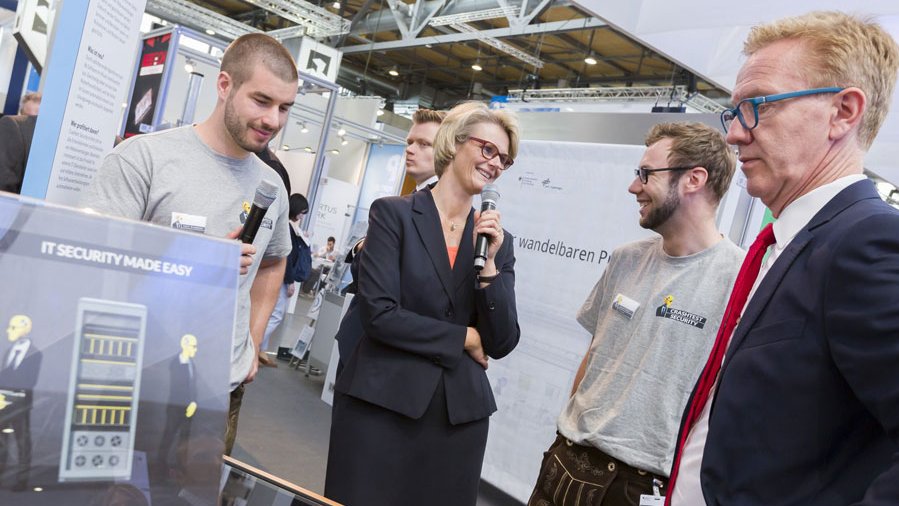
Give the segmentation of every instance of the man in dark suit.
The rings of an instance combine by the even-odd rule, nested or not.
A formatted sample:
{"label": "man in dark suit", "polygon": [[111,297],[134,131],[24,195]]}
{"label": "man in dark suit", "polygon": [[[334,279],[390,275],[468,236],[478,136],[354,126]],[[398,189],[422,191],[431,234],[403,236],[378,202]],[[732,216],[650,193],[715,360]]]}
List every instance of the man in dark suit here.
{"label": "man in dark suit", "polygon": [[169,454],[174,453],[177,464],[182,464],[187,451],[191,422],[197,410],[197,396],[196,375],[194,358],[197,352],[197,338],[191,334],[185,334],[180,341],[181,352],[169,361],[170,393],[167,408],[167,414],[165,427],[160,448],[160,464],[167,464]]}
{"label": "man in dark suit", "polygon": [[28,115],[13,115],[0,118],[0,191],[19,193],[23,182],[25,169],[32,142],[37,117]]}
{"label": "man in dark suit", "polygon": [[899,503],[899,338],[899,212],[882,201],[863,173],[863,160],[888,110],[899,66],[899,49],[889,34],[873,22],[841,13],[817,12],[753,28],[743,49],[748,58],[738,74],[732,97],[736,107],[722,114],[728,143],[737,145],[749,193],[761,199],[776,219],[772,244],[750,293],[722,360],[710,360],[705,367],[716,370],[704,391],[712,395],[703,403],[703,381],[698,382],[681,428],[668,500],[675,506],[882,505]]}
{"label": "man in dark suit", "polygon": [[[4,432],[0,438],[0,479],[6,478],[7,472],[15,478],[13,490],[25,490],[31,461],[30,415],[33,402],[33,390],[37,382],[42,356],[28,337],[32,329],[32,321],[27,315],[15,315],[10,319],[7,334],[8,340],[12,344],[3,355],[3,361],[0,365],[0,427]],[[16,466],[8,465],[10,443],[14,437],[17,450]],[[5,433],[11,428],[12,434]]]}

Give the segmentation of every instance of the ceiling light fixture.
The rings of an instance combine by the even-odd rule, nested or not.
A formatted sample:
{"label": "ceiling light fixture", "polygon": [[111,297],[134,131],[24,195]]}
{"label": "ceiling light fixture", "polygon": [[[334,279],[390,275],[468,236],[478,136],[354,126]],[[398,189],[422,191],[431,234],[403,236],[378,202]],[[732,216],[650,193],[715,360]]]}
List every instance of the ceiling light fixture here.
{"label": "ceiling light fixture", "polygon": [[337,135],[341,137],[346,135],[347,132],[345,128],[341,125],[338,126]]}
{"label": "ceiling light fixture", "polygon": [[478,59],[474,64],[471,65],[471,67],[474,71],[479,72],[483,70],[483,68],[480,64]]}
{"label": "ceiling light fixture", "polygon": [[328,150],[328,153],[332,155],[339,155],[340,153],[341,152],[337,149],[332,149]]}
{"label": "ceiling light fixture", "polygon": [[304,151],[308,153],[312,153],[313,151],[311,147],[307,146],[303,148]]}
{"label": "ceiling light fixture", "polygon": [[281,149],[285,151],[289,151],[290,150],[290,146],[286,144],[282,145]]}
{"label": "ceiling light fixture", "polygon": [[217,33],[213,30],[211,29],[207,29],[206,28],[205,33],[211,36],[213,36]]}
{"label": "ceiling light fixture", "polygon": [[347,145],[349,141],[348,140],[346,137],[342,136],[341,135],[340,140],[341,145]]}
{"label": "ceiling light fixture", "polygon": [[595,59],[594,55],[591,51],[584,59],[584,62],[589,65],[593,65],[597,64],[597,60]]}
{"label": "ceiling light fixture", "polygon": [[304,134],[309,132],[306,122],[301,122],[300,125],[301,127],[300,132]]}
{"label": "ceiling light fixture", "polygon": [[388,70],[388,74],[394,77],[400,76],[397,68],[396,65],[394,65]]}
{"label": "ceiling light fixture", "polygon": [[341,3],[338,1],[334,1],[332,5],[332,6],[335,10],[339,10],[341,7]]}
{"label": "ceiling light fixture", "polygon": [[191,59],[187,58],[184,66],[184,70],[188,73],[192,73],[194,70],[194,64],[195,62]]}

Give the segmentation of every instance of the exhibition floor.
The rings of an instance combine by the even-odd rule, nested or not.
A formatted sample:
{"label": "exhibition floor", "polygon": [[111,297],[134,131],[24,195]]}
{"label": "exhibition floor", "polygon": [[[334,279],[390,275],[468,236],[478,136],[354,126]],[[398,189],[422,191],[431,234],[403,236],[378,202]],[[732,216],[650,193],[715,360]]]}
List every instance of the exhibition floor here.
{"label": "exhibition floor", "polygon": [[[288,367],[287,361],[278,361],[279,368],[262,368],[256,380],[246,388],[241,414],[237,439],[232,456],[249,464],[317,493],[323,492],[327,458],[331,408],[320,399],[325,376],[306,378],[302,372]],[[292,346],[303,325],[309,322],[304,316],[312,299],[299,297],[295,315],[288,314],[281,326],[272,337],[270,349],[275,350],[279,346]],[[478,506],[520,506],[519,502],[491,486],[482,482]],[[324,368],[324,364],[313,364]]]}

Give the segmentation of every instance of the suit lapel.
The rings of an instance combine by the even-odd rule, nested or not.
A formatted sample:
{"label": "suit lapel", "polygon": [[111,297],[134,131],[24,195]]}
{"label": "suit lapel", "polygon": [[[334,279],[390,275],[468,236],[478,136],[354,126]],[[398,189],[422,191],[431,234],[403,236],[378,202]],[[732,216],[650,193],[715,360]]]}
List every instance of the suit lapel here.
{"label": "suit lapel", "polygon": [[420,191],[412,195],[412,219],[424,247],[447,295],[452,301],[452,275],[449,264],[449,260],[437,210],[429,191]]}
{"label": "suit lapel", "polygon": [[770,300],[784,277],[798,257],[808,244],[816,235],[815,230],[858,201],[871,198],[879,198],[870,180],[865,180],[854,183],[840,192],[824,206],[794,238],[768,271],[748,303],[731,340],[725,360],[722,366],[721,373],[725,370],[734,354]]}
{"label": "suit lapel", "polygon": [[465,227],[463,231],[453,270],[454,288],[457,290],[465,284],[473,287],[474,276],[473,272],[474,268],[473,261],[468,261],[474,257],[473,234],[474,209],[472,209],[467,217]]}
{"label": "suit lapel", "polygon": [[722,375],[733,355],[733,351],[737,349],[755,322],[770,300],[773,294],[792,265],[814,235],[807,230],[802,230],[790,243],[777,259],[760,283],[756,291],[748,302],[731,339],[726,357],[721,370]]}

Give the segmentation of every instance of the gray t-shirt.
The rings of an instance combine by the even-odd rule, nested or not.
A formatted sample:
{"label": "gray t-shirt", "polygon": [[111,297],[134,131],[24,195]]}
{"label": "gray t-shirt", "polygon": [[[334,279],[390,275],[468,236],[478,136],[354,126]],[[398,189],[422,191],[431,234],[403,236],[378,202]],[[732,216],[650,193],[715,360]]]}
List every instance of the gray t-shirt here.
{"label": "gray t-shirt", "polygon": [[248,274],[240,277],[238,305],[232,344],[230,379],[232,391],[245,379],[256,356],[249,331],[250,311],[250,290],[262,258],[286,257],[292,248],[288,228],[288,198],[280,178],[255,155],[236,159],[219,154],[203,143],[192,126],[187,126],[135,137],[124,142],[105,158],[91,185],[82,197],[81,205],[101,213],[150,222],[158,225],[195,231],[216,237],[223,237],[240,226],[263,176],[280,187],[280,193],[268,210],[253,243],[258,251]]}
{"label": "gray t-shirt", "polygon": [[654,237],[625,245],[614,252],[609,265],[578,313],[578,322],[593,335],[584,378],[558,419],[559,433],[576,443],[594,447],[636,468],[667,476],[671,466],[677,433],[684,408],[712,347],[731,290],[744,255],[743,251],[726,238],[707,250],[685,257],[672,257],[663,252],[661,237]]}

